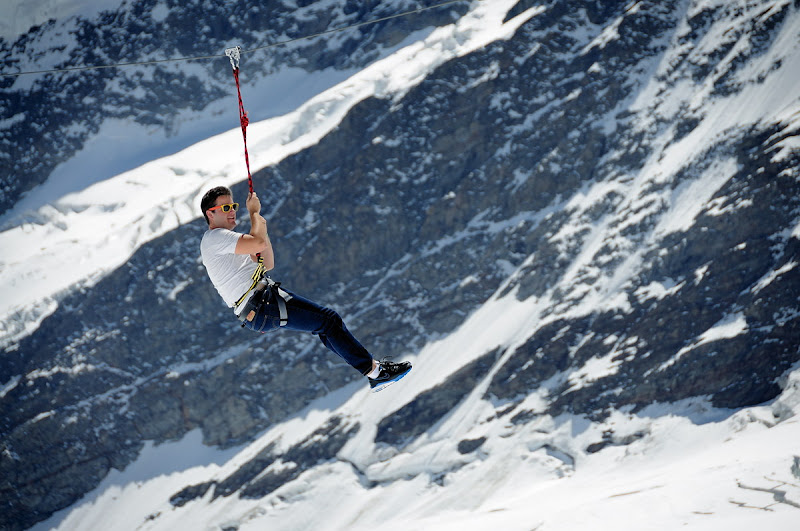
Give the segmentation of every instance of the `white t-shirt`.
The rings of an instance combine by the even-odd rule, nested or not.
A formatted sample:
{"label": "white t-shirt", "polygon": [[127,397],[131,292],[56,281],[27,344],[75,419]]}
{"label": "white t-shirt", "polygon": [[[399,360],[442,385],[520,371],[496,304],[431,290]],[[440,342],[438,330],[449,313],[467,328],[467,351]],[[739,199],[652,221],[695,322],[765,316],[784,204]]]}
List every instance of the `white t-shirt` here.
{"label": "white t-shirt", "polygon": [[[229,307],[233,308],[237,300],[245,293],[252,283],[252,275],[257,267],[257,263],[252,260],[249,254],[235,254],[236,245],[242,234],[223,228],[216,228],[205,233],[201,242],[201,251],[202,261],[212,282],[219,293]],[[235,308],[235,312],[239,309]]]}

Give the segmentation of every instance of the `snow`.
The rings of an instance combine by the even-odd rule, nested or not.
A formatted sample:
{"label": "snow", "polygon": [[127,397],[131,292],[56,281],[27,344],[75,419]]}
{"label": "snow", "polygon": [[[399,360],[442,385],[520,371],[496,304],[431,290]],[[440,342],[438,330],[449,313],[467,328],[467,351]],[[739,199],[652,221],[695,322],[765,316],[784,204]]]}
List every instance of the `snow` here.
{"label": "snow", "polygon": [[589,42],[580,52],[579,55],[584,55],[591,51],[594,48],[604,48],[610,42],[619,38],[619,34],[618,32],[620,24],[624,21],[624,15],[619,17],[608,26],[602,30],[600,34]]}
{"label": "snow", "polygon": [[20,375],[14,376],[7,382],[0,387],[0,398],[4,398],[6,394],[14,389],[20,381],[21,377]]}
{"label": "snow", "polygon": [[[29,217],[36,218],[39,210],[70,193],[77,193],[96,183],[117,177],[121,174],[141,167],[144,162],[168,156],[225,131],[235,137],[239,129],[230,129],[231,123],[238,124],[235,105],[228,101],[217,101],[201,111],[182,113],[180,121],[181,135],[171,138],[162,126],[147,126],[135,123],[131,120],[109,119],[103,122],[98,133],[89,138],[82,150],[69,160],[56,167],[46,182],[22,197],[11,211],[0,214],[0,225],[5,227],[22,223]],[[294,111],[307,101],[351,76],[355,72],[330,69],[309,73],[298,68],[286,67],[264,79],[250,80],[243,71],[242,79],[246,108],[252,121],[257,117],[274,117]],[[203,80],[206,74],[197,69],[196,74]],[[226,152],[213,157],[234,157]],[[152,75],[151,70],[143,69],[143,75]],[[116,157],[106,157],[109,152],[117,153]],[[238,155],[242,151],[240,146],[234,153]]]}
{"label": "snow", "polygon": [[574,372],[569,376],[568,381],[570,384],[570,391],[581,388],[586,383],[592,382],[600,378],[609,376],[617,373],[623,359],[619,357],[619,352],[613,350],[604,356],[589,359],[580,370]]}
{"label": "snow", "polygon": [[700,335],[694,343],[681,349],[669,360],[663,363],[657,370],[661,371],[675,364],[684,355],[702,345],[725,339],[733,338],[746,332],[748,328],[745,316],[741,311],[736,313],[727,315],[713,326]]}
{"label": "snow", "polygon": [[163,22],[166,20],[169,13],[169,9],[167,5],[163,3],[157,3],[151,11],[151,16],[155,22]]}
{"label": "snow", "polygon": [[779,268],[768,273],[763,277],[753,286],[752,291],[754,294],[759,292],[770,284],[780,276],[794,269],[799,263],[795,261],[790,261]]}
{"label": "snow", "polygon": [[701,335],[698,345],[729,338],[735,337],[743,333],[747,330],[747,324],[746,319],[742,312],[728,315],[717,323],[711,328]]}
{"label": "snow", "polygon": [[[200,429],[188,433],[179,441],[166,443],[156,446],[147,441],[137,461],[128,466],[124,472],[112,470],[96,489],[82,500],[82,511],[86,514],[77,525],[84,529],[104,529],[109,514],[91,514],[92,510],[100,509],[108,500],[118,500],[125,499],[131,502],[130,506],[116,508],[120,511],[114,515],[115,525],[124,527],[131,522],[139,519],[143,508],[150,506],[151,500],[157,496],[156,489],[165,489],[164,492],[176,492],[182,488],[184,481],[197,482],[206,474],[215,470],[238,453],[242,448],[234,448],[227,450],[219,450],[203,445]],[[55,514],[48,522],[37,524],[32,529],[50,529],[66,517],[70,511],[66,510]],[[63,525],[70,526],[76,516],[73,512]]]}
{"label": "snow", "polygon": [[683,283],[677,283],[672,279],[666,279],[665,281],[661,282],[652,281],[649,285],[638,288],[635,293],[640,303],[653,298],[660,300],[667,296],[675,295],[683,286]]}
{"label": "snow", "polygon": [[678,189],[674,191],[670,200],[670,210],[667,215],[663,216],[655,231],[660,237],[671,233],[684,231],[692,226],[696,217],[700,214],[717,191],[736,173],[738,166],[735,160],[729,159],[724,161],[716,161],[704,174],[694,181],[680,185]]}
{"label": "snow", "polygon": [[[691,528],[709,530],[743,529],[760,526],[789,531],[797,522],[800,482],[791,469],[800,436],[800,421],[791,416],[776,424],[777,413],[800,402],[800,371],[795,370],[788,379],[785,393],[774,403],[733,412],[714,409],[701,401],[654,405],[635,415],[616,411],[604,423],[594,424],[574,416],[546,417],[517,427],[502,420],[479,424],[463,422],[495,411],[482,400],[468,400],[433,434],[392,456],[370,448],[370,421],[394,409],[393,401],[412,392],[400,385],[414,385],[424,372],[376,396],[348,387],[264,434],[258,441],[243,449],[220,451],[201,446],[199,432],[192,432],[180,441],[154,446],[148,443],[137,461],[123,472],[115,472],[71,511],[64,511],[32,530],[218,529],[235,525],[242,531],[264,529],[368,530],[375,529],[484,530],[488,528],[582,530],[586,528],[624,530]],[[360,420],[365,428],[332,460],[308,472],[264,498],[255,500],[224,497],[211,501],[211,494],[174,509],[167,499],[183,487],[226,476],[272,440],[287,445],[306,436],[333,412]],[[583,450],[610,429],[621,438],[632,436],[638,440],[626,445],[611,445],[594,454]],[[473,454],[461,455],[453,444],[458,438],[486,436],[486,442]],[[354,472],[355,466],[379,485],[368,489]]]}

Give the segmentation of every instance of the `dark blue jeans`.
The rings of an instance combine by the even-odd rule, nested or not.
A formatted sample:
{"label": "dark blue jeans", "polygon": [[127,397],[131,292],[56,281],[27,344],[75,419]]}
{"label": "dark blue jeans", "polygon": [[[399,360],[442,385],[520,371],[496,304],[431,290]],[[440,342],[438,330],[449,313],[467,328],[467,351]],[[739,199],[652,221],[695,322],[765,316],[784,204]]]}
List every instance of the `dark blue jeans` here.
{"label": "dark blue jeans", "polygon": [[[356,339],[349,331],[338,313],[329,308],[321,306],[305,298],[284,290],[293,297],[286,303],[288,322],[283,328],[317,334],[324,345],[343,359],[350,365],[364,375],[372,371],[372,356]],[[243,321],[245,327],[258,332],[267,332],[280,327],[279,307],[275,300],[268,298],[265,302],[255,309],[256,314],[252,321]]]}

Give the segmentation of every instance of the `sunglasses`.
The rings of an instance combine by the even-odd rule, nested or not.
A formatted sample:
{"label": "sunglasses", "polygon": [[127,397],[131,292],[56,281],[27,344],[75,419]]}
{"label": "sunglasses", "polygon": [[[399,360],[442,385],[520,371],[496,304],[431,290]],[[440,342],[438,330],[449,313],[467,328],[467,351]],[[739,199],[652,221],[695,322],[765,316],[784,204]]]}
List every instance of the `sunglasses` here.
{"label": "sunglasses", "polygon": [[239,205],[238,203],[233,203],[231,204],[226,204],[215,206],[211,208],[208,209],[209,211],[219,209],[221,208],[223,212],[229,212],[231,209],[235,211],[238,211]]}

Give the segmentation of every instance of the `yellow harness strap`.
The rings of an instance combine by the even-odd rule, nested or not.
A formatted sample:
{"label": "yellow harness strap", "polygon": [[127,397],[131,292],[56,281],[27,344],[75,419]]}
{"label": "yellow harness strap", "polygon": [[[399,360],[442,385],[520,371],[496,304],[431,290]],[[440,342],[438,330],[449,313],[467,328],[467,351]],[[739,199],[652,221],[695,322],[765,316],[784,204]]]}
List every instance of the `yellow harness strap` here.
{"label": "yellow harness strap", "polygon": [[238,307],[247,297],[250,292],[254,289],[261,279],[264,273],[263,258],[259,256],[258,261],[258,265],[252,276],[251,275],[252,282],[250,286],[242,296],[240,299],[236,301],[234,307]]}

